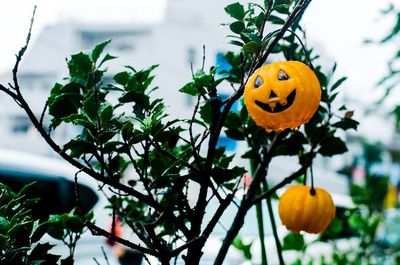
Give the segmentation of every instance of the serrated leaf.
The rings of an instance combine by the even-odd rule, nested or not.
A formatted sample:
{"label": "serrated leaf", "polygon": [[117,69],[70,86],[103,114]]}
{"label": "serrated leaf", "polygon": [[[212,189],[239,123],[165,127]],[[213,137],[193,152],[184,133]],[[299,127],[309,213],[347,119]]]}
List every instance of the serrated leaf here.
{"label": "serrated leaf", "polygon": [[123,86],[125,86],[128,82],[130,78],[130,74],[128,72],[124,71],[124,72],[117,73],[113,78],[114,81],[119,84]]}
{"label": "serrated leaf", "polygon": [[344,153],[348,151],[348,150],[344,142],[339,138],[334,136],[330,136],[321,141],[320,146],[320,150],[319,148],[318,153],[324,156],[331,156]]}
{"label": "serrated leaf", "polygon": [[245,28],[245,24],[241,21],[236,21],[232,23],[229,26],[230,30],[235,33],[238,34],[240,34]]}
{"label": "serrated leaf", "polygon": [[347,118],[343,118],[342,120],[331,125],[334,127],[339,128],[340,128],[344,130],[352,129],[357,130],[357,128],[359,124],[359,122],[352,119]]}
{"label": "serrated leaf", "polygon": [[111,38],[110,40],[108,40],[95,46],[91,53],[91,58],[94,63],[96,63],[101,54],[104,50],[107,45],[111,42]]}
{"label": "serrated leaf", "polygon": [[103,64],[104,63],[110,60],[112,60],[118,57],[114,56],[113,56],[107,53],[101,61],[98,67],[102,66]]}
{"label": "serrated leaf", "polygon": [[80,140],[71,140],[71,141],[64,145],[63,148],[65,150],[70,150],[71,153],[69,154],[73,157],[79,157],[83,154],[89,153],[90,154],[94,153],[95,152],[95,148],[92,143],[87,142]]}
{"label": "serrated leaf", "polygon": [[100,119],[104,127],[105,126],[106,126],[111,119],[112,119],[113,115],[113,110],[114,112],[113,106],[109,105],[106,106],[101,108],[100,113]]}
{"label": "serrated leaf", "polygon": [[97,118],[97,107],[98,101],[97,103],[98,97],[99,96],[96,96],[95,92],[93,92],[87,97],[85,99],[83,103],[83,109],[88,116],[91,120],[96,120]]}
{"label": "serrated leaf", "polygon": [[78,77],[76,78],[81,78],[93,71],[93,63],[89,55],[88,55],[81,52],[79,53],[71,56],[71,58],[68,62],[68,66],[70,73],[71,78]]}
{"label": "serrated leaf", "polygon": [[251,41],[247,43],[243,46],[243,51],[249,53],[256,53],[259,49],[259,45],[258,43],[254,41]]}
{"label": "serrated leaf", "polygon": [[245,13],[243,5],[238,2],[231,4],[225,7],[225,9],[226,13],[230,15],[232,17],[238,20],[243,20]]}
{"label": "serrated leaf", "polygon": [[180,89],[179,88],[179,92],[188,94],[192,96],[196,96],[199,95],[199,91],[193,82],[191,82],[187,84]]}

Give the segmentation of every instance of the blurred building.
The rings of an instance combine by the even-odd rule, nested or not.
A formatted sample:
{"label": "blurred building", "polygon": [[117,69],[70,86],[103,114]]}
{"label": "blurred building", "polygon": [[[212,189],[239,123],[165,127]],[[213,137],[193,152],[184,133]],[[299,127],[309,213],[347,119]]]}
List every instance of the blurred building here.
{"label": "blurred building", "polygon": [[[108,39],[113,40],[106,51],[119,58],[106,65],[109,69],[106,78],[111,79],[114,74],[122,70],[125,65],[130,65],[138,69],[145,68],[155,64],[160,64],[154,84],[160,87],[157,96],[163,97],[169,107],[168,112],[173,116],[182,117],[188,117],[193,104],[192,99],[176,91],[191,80],[191,67],[196,70],[201,67],[203,54],[203,45],[205,45],[206,57],[206,68],[221,62],[217,62],[218,54],[228,48],[224,38],[227,32],[219,25],[222,21],[230,19],[224,14],[223,6],[229,1],[196,1],[168,0],[164,21],[157,24],[142,23],[139,21],[128,24],[115,24],[111,23],[97,24],[81,23],[77,21],[64,22],[46,27],[31,45],[21,64],[19,75],[19,80],[23,93],[38,117],[40,116],[50,90],[55,82],[62,82],[64,77],[68,76],[68,71],[65,59],[72,54],[85,50],[90,50],[96,45]],[[35,131],[28,119],[15,103],[4,94],[0,94],[0,132],[2,136],[0,140],[0,146],[9,148],[50,155],[52,152],[47,145]],[[59,143],[63,143],[76,133],[60,128],[53,136]],[[10,82],[12,77],[8,75],[1,75],[0,80],[4,83]]]}
{"label": "blurred building", "polygon": [[[31,45],[20,67],[19,80],[25,96],[37,117],[40,117],[50,90],[55,82],[63,82],[63,78],[69,75],[65,58],[84,50],[89,51],[96,45],[108,39],[113,39],[106,51],[119,58],[107,63],[108,71],[105,78],[111,80],[114,74],[122,70],[125,65],[129,65],[139,69],[145,68],[155,64],[160,64],[156,71],[157,77],[153,83],[161,88],[156,92],[158,97],[164,98],[168,107],[167,111],[172,117],[185,118],[191,117],[194,103],[193,98],[177,92],[181,87],[191,80],[191,67],[195,71],[201,67],[203,62],[203,45],[205,45],[205,70],[214,65],[224,65],[224,58],[220,53],[235,47],[228,44],[225,37],[228,33],[226,27],[222,27],[220,23],[232,21],[225,13],[224,8],[230,1],[167,0],[164,21],[155,24],[143,23],[139,21],[128,24],[113,23],[95,24],[84,23],[77,21],[68,21],[46,27]],[[4,147],[54,156],[54,153],[35,130],[26,116],[13,101],[4,94],[0,94],[0,147]],[[278,159],[271,170],[271,174],[275,177],[282,177],[290,173],[291,168],[296,168],[296,161],[285,158]],[[64,144],[79,132],[61,127],[51,134],[57,143]],[[346,193],[344,179],[331,178],[331,174],[324,174],[327,181],[325,185],[333,188],[335,192]],[[228,151],[234,151],[240,148],[237,143],[222,135],[219,143],[226,146]],[[228,84],[219,91],[221,98],[229,96],[233,91]],[[3,76],[3,83],[10,82],[11,76]],[[49,123],[48,116],[44,122]],[[324,167],[330,167],[328,162]],[[293,167],[288,166],[292,161]]]}

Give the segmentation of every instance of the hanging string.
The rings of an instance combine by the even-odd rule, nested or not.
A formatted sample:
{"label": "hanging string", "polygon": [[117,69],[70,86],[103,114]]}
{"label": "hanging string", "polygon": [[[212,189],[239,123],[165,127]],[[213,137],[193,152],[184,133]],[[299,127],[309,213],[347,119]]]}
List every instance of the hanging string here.
{"label": "hanging string", "polygon": [[307,50],[303,42],[299,36],[292,30],[288,29],[287,31],[293,34],[298,41],[303,51],[305,56],[306,64],[314,71],[315,68],[314,67],[311,61],[311,59]]}
{"label": "hanging string", "polygon": [[303,185],[306,186],[307,182],[307,174],[308,170],[306,170],[304,174]]}
{"label": "hanging string", "polygon": [[311,162],[310,166],[311,180],[311,186],[310,193],[313,197],[316,193],[316,192],[314,188],[314,180],[313,167]]}

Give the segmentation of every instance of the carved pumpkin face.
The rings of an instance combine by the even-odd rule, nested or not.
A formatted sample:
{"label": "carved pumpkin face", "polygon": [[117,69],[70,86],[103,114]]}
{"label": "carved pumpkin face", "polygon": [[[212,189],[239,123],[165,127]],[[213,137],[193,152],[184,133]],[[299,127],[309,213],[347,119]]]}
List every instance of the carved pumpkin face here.
{"label": "carved pumpkin face", "polygon": [[315,192],[312,195],[310,186],[297,185],[293,185],[285,191],[285,192],[280,198],[278,207],[279,215],[283,225],[293,232],[296,233],[303,231],[310,233],[321,233],[327,228],[335,216],[336,212],[336,208],[330,195],[327,191],[321,188],[314,188]]}
{"label": "carved pumpkin face", "polygon": [[244,92],[244,102],[250,115],[257,125],[264,127],[268,131],[281,131],[287,128],[295,128],[309,121],[318,108],[321,96],[321,90],[319,82],[315,74],[308,66],[301,62],[295,61],[288,61],[286,62],[277,62],[263,66],[255,71],[246,84]]}

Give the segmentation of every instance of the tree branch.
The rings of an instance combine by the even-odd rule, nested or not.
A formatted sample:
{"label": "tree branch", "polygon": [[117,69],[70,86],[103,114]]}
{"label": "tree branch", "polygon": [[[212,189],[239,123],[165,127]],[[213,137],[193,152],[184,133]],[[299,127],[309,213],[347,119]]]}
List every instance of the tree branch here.
{"label": "tree branch", "polygon": [[119,243],[145,254],[149,254],[157,257],[158,253],[154,250],[146,248],[127,240],[114,235],[114,234],[110,233],[103,229],[97,226],[88,220],[85,224],[94,236],[103,236],[112,240]]}

